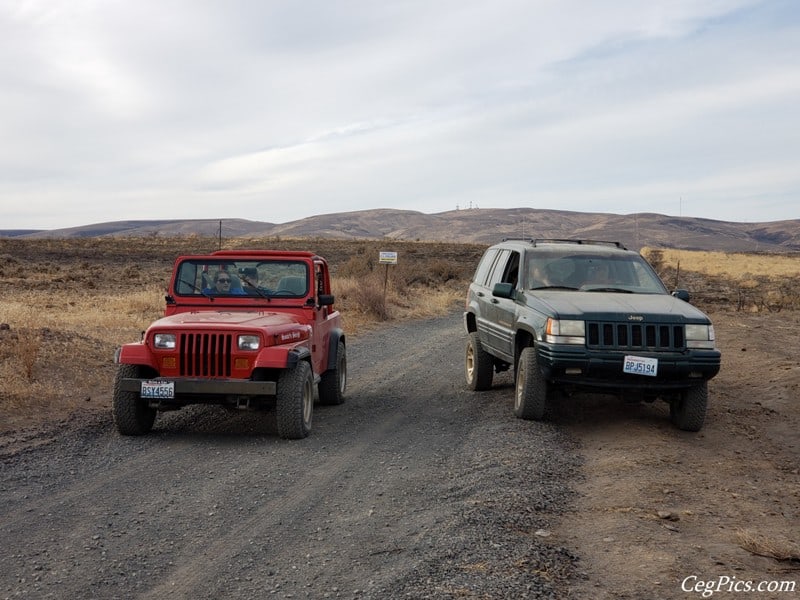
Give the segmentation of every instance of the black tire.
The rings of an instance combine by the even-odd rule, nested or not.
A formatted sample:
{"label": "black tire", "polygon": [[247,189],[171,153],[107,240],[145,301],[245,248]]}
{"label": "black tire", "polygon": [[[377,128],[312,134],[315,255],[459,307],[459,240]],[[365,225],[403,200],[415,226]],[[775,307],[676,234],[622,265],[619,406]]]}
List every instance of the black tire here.
{"label": "black tire", "polygon": [[318,388],[320,403],[324,405],[341,405],[345,400],[345,394],[347,378],[347,371],[346,348],[344,342],[338,341],[335,367],[323,373]]}
{"label": "black tire", "polygon": [[293,369],[286,369],[280,374],[277,384],[276,413],[276,421],[278,433],[283,439],[301,439],[307,437],[311,429],[314,394],[314,386],[312,369],[307,361],[300,361]]}
{"label": "black tire", "polygon": [[681,430],[686,431],[695,432],[700,431],[704,423],[707,408],[708,392],[707,381],[701,384],[693,387],[681,392],[680,396],[670,402],[670,419],[674,426]]}
{"label": "black tire", "polygon": [[522,350],[518,363],[516,375],[514,413],[518,418],[530,420],[541,420],[544,416],[548,391],[548,384],[540,370],[538,365],[536,348],[527,347]]}
{"label": "black tire", "polygon": [[492,385],[493,375],[493,357],[483,349],[477,332],[473,332],[469,334],[466,346],[465,357],[465,371],[467,386],[474,391],[481,391],[490,389]]}
{"label": "black tire", "polygon": [[157,413],[156,409],[149,407],[147,401],[141,399],[137,393],[121,390],[121,379],[126,378],[143,378],[141,366],[134,365],[120,364],[117,369],[113,391],[112,413],[114,422],[119,433],[123,435],[144,435],[151,430]]}

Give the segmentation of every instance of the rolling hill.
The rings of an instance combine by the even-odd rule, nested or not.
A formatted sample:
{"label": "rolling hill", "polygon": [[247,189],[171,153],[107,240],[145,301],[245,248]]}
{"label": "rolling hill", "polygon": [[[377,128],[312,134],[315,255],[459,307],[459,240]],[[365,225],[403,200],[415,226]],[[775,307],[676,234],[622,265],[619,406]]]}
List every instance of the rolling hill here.
{"label": "rolling hill", "polygon": [[572,238],[616,240],[635,250],[644,246],[746,252],[758,251],[779,252],[800,252],[800,219],[757,223],[744,223],[646,213],[626,215],[517,208],[513,209],[465,209],[432,214],[404,210],[380,209],[318,215],[282,224],[237,219],[147,220],[110,222],[63,229],[40,231],[0,230],[2,237],[50,238],[116,236],[181,236],[192,235],[231,238],[275,238],[397,239],[491,244],[505,237],[542,238]]}

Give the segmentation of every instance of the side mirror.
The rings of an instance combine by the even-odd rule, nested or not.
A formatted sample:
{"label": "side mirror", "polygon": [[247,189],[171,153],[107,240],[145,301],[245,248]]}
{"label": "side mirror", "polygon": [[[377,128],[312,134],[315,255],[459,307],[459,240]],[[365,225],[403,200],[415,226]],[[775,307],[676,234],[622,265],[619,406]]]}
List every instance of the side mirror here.
{"label": "side mirror", "polygon": [[690,295],[688,290],[683,289],[679,289],[672,292],[673,296],[686,302],[690,302]]}
{"label": "side mirror", "polygon": [[514,284],[508,283],[498,283],[493,286],[492,295],[496,297],[512,299],[515,295],[515,288]]}
{"label": "side mirror", "polygon": [[329,306],[334,304],[335,296],[332,294],[319,294],[318,298],[319,306]]}

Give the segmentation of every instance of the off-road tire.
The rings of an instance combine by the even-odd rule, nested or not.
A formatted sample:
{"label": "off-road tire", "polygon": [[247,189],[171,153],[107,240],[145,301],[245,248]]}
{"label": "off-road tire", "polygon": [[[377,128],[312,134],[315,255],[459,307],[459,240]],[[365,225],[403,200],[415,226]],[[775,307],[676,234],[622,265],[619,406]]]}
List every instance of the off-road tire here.
{"label": "off-road tire", "polygon": [[704,423],[707,407],[708,392],[707,381],[701,384],[690,388],[681,392],[678,398],[674,399],[670,402],[670,419],[674,426],[681,430],[686,431],[695,432],[700,431]]}
{"label": "off-road tire", "polygon": [[121,390],[121,380],[125,378],[143,378],[141,367],[134,365],[120,364],[117,369],[113,391],[112,413],[114,422],[119,433],[123,435],[144,435],[151,430],[157,413],[156,409],[149,407],[147,401],[140,398],[137,393]]}
{"label": "off-road tire", "polygon": [[343,341],[339,341],[337,347],[335,361],[335,367],[323,373],[318,388],[320,403],[324,405],[341,405],[345,400],[344,394],[346,389],[347,373],[346,346]]}
{"label": "off-road tire", "polygon": [[518,418],[530,420],[540,420],[544,417],[549,386],[538,365],[536,348],[526,347],[521,352],[516,372],[514,413]]}
{"label": "off-road tire", "polygon": [[465,373],[467,386],[474,391],[481,391],[490,389],[492,385],[493,375],[493,359],[492,355],[485,351],[482,346],[477,332],[470,333],[466,344],[465,353]]}
{"label": "off-road tire", "polygon": [[284,370],[280,375],[277,382],[276,415],[277,430],[280,437],[287,439],[301,439],[307,437],[310,432],[313,412],[314,386],[312,369],[307,361],[299,361],[294,368]]}

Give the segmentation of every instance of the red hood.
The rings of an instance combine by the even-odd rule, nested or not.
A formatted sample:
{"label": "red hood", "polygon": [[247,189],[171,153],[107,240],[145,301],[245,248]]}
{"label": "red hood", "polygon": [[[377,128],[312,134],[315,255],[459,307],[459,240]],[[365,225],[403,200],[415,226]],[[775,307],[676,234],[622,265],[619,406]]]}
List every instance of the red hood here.
{"label": "red hood", "polygon": [[161,318],[153,323],[150,327],[163,328],[180,328],[184,327],[233,326],[264,328],[272,328],[296,324],[300,322],[290,314],[269,312],[213,311],[198,311],[181,313]]}

